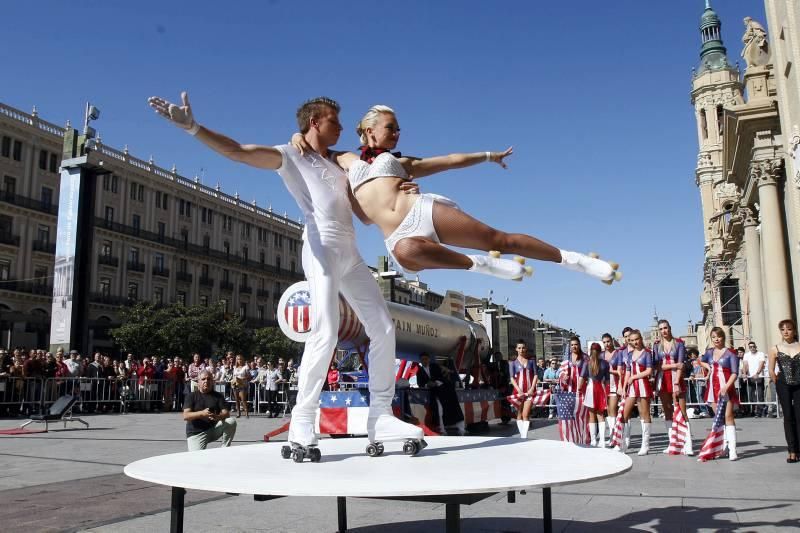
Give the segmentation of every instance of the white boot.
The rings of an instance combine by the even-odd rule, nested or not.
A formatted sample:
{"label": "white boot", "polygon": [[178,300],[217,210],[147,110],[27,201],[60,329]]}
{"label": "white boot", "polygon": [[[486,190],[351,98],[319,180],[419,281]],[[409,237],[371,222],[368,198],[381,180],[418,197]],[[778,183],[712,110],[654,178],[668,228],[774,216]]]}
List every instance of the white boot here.
{"label": "white boot", "polygon": [[523,420],[519,419],[517,419],[516,422],[517,427],[520,438],[524,438],[523,435]]}
{"label": "white boot", "polygon": [[304,447],[315,446],[318,444],[318,440],[315,430],[314,423],[303,420],[299,417],[295,418],[293,417],[290,423],[288,435],[288,442],[299,445]]}
{"label": "white boot", "polygon": [[620,451],[624,454],[627,453],[628,448],[630,443],[630,432],[631,430],[630,423],[629,421],[624,424],[623,429],[622,443],[620,447]]}
{"label": "white boot", "polygon": [[467,255],[473,261],[473,266],[468,269],[471,271],[486,274],[503,279],[516,280],[520,280],[527,275],[531,275],[532,271],[531,267],[526,267],[519,261],[480,255]]}
{"label": "white boot", "polygon": [[589,422],[589,427],[590,441],[589,446],[594,447],[598,445],[596,442],[598,435],[598,424]]}
{"label": "white boot", "polygon": [[613,437],[614,426],[616,421],[616,417],[612,418],[613,417],[607,417],[605,420],[608,431],[608,441],[607,445],[610,445],[611,441]]}
{"label": "white boot", "polygon": [[525,439],[527,439],[528,432],[530,423],[530,421],[521,420],[523,421],[518,421],[518,427],[520,435],[520,438]]}
{"label": "white boot", "polygon": [[605,421],[599,424],[598,440],[597,446],[601,448],[607,448],[607,443],[604,437],[604,433],[605,431],[606,425]]}
{"label": "white boot", "polygon": [[649,451],[649,444],[651,428],[651,423],[642,422],[642,435],[641,446],[638,455],[641,456],[647,455]]}
{"label": "white boot", "polygon": [[368,438],[370,442],[388,442],[412,439],[413,440],[421,440],[424,436],[423,430],[416,426],[403,422],[390,413],[385,413],[374,416],[369,416],[367,423]]}
{"label": "white boot", "polygon": [[664,423],[667,435],[667,445],[662,453],[667,454],[669,451],[669,446],[673,435],[672,426],[673,420],[666,420],[665,418]]}
{"label": "white boot", "polygon": [[686,439],[684,444],[683,453],[688,456],[694,456],[692,437],[691,430],[691,426],[687,419],[686,425],[687,423],[686,434]]}
{"label": "white boot", "polygon": [[616,268],[606,261],[577,252],[560,250],[562,260],[560,264],[570,270],[586,273],[590,276],[607,282],[622,279],[616,276]]}
{"label": "white boot", "polygon": [[725,426],[725,434],[727,438],[729,455],[729,459],[732,461],[736,461],[738,459],[737,448],[736,428],[735,424],[730,426]]}

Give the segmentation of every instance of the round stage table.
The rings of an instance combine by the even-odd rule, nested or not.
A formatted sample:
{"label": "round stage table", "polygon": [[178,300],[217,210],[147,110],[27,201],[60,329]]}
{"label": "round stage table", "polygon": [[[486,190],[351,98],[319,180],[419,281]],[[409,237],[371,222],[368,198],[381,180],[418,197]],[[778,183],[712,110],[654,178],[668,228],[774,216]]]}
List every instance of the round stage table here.
{"label": "round stage table", "polygon": [[[323,439],[318,443],[323,459],[318,463],[295,463],[280,456],[281,442],[219,448],[157,456],[133,462],[125,467],[124,473],[132,478],[172,487],[171,532],[181,532],[183,527],[183,500],[186,489],[238,494],[251,494],[259,501],[288,496],[337,497],[340,533],[346,531],[346,497],[356,497],[445,503],[447,532],[459,531],[460,504],[471,504],[502,492],[507,492],[509,501],[514,501],[516,491],[537,488],[543,488],[543,514],[545,531],[552,530],[551,487],[597,480],[619,475],[631,469],[632,461],[628,456],[609,449],[588,448],[553,440],[525,440],[514,437],[428,437],[428,447],[416,456],[406,456],[401,452],[402,442],[386,443],[384,455],[370,458],[364,451],[368,442],[365,438]],[[516,468],[506,468],[512,456]]]}

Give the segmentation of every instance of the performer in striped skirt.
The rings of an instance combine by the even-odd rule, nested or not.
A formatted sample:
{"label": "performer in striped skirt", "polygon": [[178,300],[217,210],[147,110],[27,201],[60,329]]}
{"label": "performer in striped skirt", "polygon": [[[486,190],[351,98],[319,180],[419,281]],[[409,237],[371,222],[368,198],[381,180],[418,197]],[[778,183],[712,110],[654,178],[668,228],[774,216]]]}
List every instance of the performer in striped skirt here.
{"label": "performer in striped skirt", "polygon": [[511,363],[511,383],[514,393],[506,398],[517,409],[517,424],[521,438],[526,438],[530,422],[529,418],[532,401],[538,382],[535,361],[528,358],[528,350],[526,342],[520,338],[516,346],[517,358]]}
{"label": "performer in striped skirt", "polygon": [[578,380],[577,387],[580,391],[586,382],[586,392],[583,403],[589,410],[588,416],[589,424],[590,446],[606,447],[606,443],[603,434],[603,430],[598,431],[598,422],[600,428],[605,428],[605,417],[604,413],[607,407],[609,379],[609,364],[601,355],[601,347],[599,343],[593,343],[590,348],[589,360],[583,365],[580,378]]}
{"label": "performer in striped skirt", "polygon": [[729,460],[738,460],[736,445],[735,407],[740,403],[735,387],[735,383],[739,372],[739,362],[736,353],[725,347],[725,331],[719,327],[714,327],[711,331],[712,348],[708,349],[700,360],[700,364],[709,371],[706,400],[714,409],[721,397],[727,396],[729,400],[725,409],[725,437],[729,452]]}
{"label": "performer in striped skirt", "polygon": [[[673,406],[677,401],[687,427],[685,443],[683,451],[686,455],[693,455],[690,426],[686,410],[686,386],[683,374],[683,369],[686,356],[685,342],[681,339],[673,337],[670,323],[666,320],[659,320],[658,325],[660,339],[654,343],[653,350],[654,359],[660,366],[660,373],[656,382],[657,390],[665,416],[665,427],[670,441],[672,435],[673,415]],[[664,452],[668,452],[668,445]]]}
{"label": "performer in striped skirt", "polygon": [[[638,455],[646,455],[649,450],[649,442],[651,422],[650,409],[650,399],[652,395],[652,388],[649,381],[653,371],[653,362],[652,353],[644,347],[642,335],[639,330],[634,329],[630,333],[629,337],[633,350],[627,353],[625,358],[626,374],[623,384],[625,388],[627,396],[623,410],[623,420],[627,423],[630,419],[634,404],[637,404],[642,427],[642,442]],[[628,443],[627,438],[630,432],[630,426],[626,424],[625,429],[625,439],[621,446],[621,451],[626,452]]]}
{"label": "performer in striped skirt", "polygon": [[[624,365],[622,358],[619,354],[620,350],[616,350],[614,346],[614,339],[609,333],[605,333],[602,337],[604,351],[603,358],[608,364],[609,368],[609,380],[607,410],[608,414],[606,420],[610,441],[613,431],[613,425],[616,419],[619,400],[620,390],[618,392],[618,385],[621,385],[621,380],[624,373]],[[606,430],[601,428],[601,434]]]}

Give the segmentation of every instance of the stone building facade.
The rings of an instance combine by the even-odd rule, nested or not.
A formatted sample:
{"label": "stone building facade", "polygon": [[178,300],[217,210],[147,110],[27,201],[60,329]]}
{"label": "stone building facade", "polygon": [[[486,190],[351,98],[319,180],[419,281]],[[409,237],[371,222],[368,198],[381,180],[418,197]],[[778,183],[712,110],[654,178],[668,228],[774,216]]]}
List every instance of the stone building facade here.
{"label": "stone building facade", "polygon": [[[117,324],[119,307],[140,299],[166,304],[207,305],[224,300],[229,313],[239,313],[251,327],[274,325],[279,295],[292,283],[304,278],[300,259],[302,224],[234,196],[179,175],[175,169],[167,170],[119,150],[100,144],[95,150],[101,154],[108,173],[98,178],[96,186],[89,310],[91,348],[109,350],[112,345],[107,330]],[[43,347],[48,345],[53,280],[59,278],[54,259],[59,191],[59,169],[64,128],[0,103],[0,293],[0,344],[5,347],[19,345]]]}
{"label": "stone building facade", "polygon": [[796,256],[798,230],[797,185],[793,179],[787,179],[787,140],[779,112],[782,95],[778,79],[785,74],[776,66],[766,30],[756,21],[746,17],[742,56],[745,64],[744,72],[730,62],[722,38],[720,20],[707,1],[700,28],[702,43],[699,66],[693,74],[691,98],[696,114],[699,145],[696,178],[701,197],[705,240],[704,287],[701,299],[702,319],[696,330],[700,349],[710,344],[709,333],[713,326],[722,326],[728,331],[729,344],[738,346],[753,338],[762,348],[777,341],[777,321],[797,315],[795,292],[798,288],[791,274],[800,264]]}

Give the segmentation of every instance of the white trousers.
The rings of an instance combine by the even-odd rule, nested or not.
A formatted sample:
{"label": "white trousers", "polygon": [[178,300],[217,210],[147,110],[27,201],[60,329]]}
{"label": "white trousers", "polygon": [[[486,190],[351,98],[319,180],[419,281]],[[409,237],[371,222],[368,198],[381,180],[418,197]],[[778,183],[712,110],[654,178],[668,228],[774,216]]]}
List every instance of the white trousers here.
{"label": "white trousers", "polygon": [[306,343],[298,376],[298,394],[291,418],[300,422],[314,423],[319,398],[337,342],[340,322],[339,292],[355,312],[370,340],[368,366],[371,413],[389,412],[394,393],[395,330],[384,299],[376,281],[357,250],[354,237],[322,237],[315,232],[309,230],[302,251],[303,268],[309,284],[311,301],[311,334]]}

